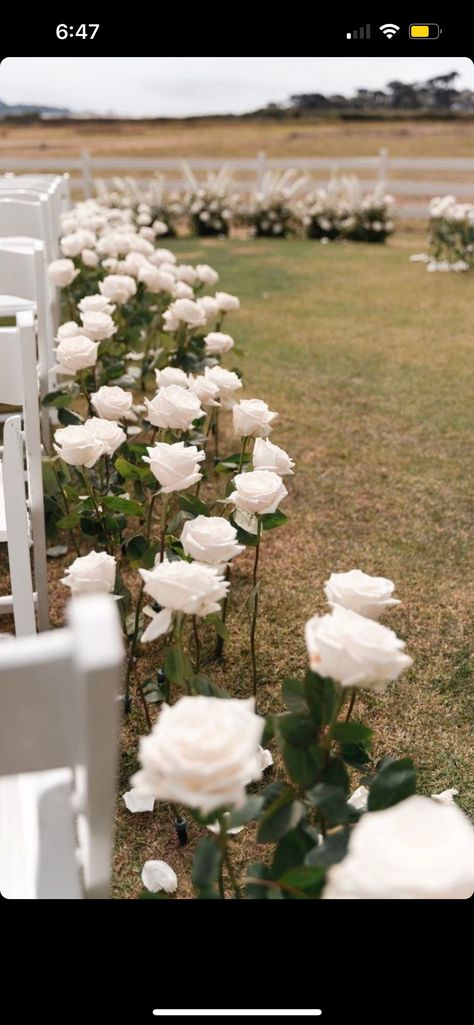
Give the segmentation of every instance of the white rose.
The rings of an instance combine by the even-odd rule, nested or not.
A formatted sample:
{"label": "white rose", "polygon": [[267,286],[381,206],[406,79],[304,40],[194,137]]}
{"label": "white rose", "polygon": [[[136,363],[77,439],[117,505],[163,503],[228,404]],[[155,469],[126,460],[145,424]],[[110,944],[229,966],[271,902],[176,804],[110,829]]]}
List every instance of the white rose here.
{"label": "white rose", "polygon": [[60,241],[60,247],[66,258],[67,257],[77,257],[81,252],[85,245],[82,229],[78,231],[62,237]]}
{"label": "white rose", "polygon": [[103,281],[99,283],[99,287],[101,294],[111,301],[120,304],[126,303],[132,296],[136,294],[136,283],[133,277],[125,275],[108,275]]}
{"label": "white rose", "polygon": [[80,313],[93,312],[98,312],[111,315],[116,308],[115,305],[109,303],[107,297],[98,293],[93,295],[89,295],[82,298],[77,305]]}
{"label": "white rose", "polygon": [[236,508],[244,512],[262,515],[275,512],[281,501],[289,494],[281,479],[275,472],[263,470],[255,470],[250,472],[239,474],[234,478],[232,482],[236,490],[229,496],[228,501],[233,503]]}
{"label": "white rose", "polygon": [[59,259],[52,262],[48,265],[48,279],[53,286],[61,288],[70,285],[80,271],[75,269],[73,261],[69,259]]}
{"label": "white rose", "polygon": [[155,375],[156,383],[158,388],[168,387],[173,384],[176,384],[184,388],[187,388],[189,383],[186,373],[181,369],[177,367],[167,366],[161,370],[155,369]]}
{"label": "white rose", "polygon": [[214,298],[210,296],[203,296],[196,299],[196,303],[204,314],[206,324],[210,324],[216,318],[219,311],[218,310],[217,304]]}
{"label": "white rose", "polygon": [[191,286],[182,281],[175,281],[173,287],[172,294],[175,299],[193,299],[194,294],[193,289]]}
{"label": "white rose", "polygon": [[216,292],[215,298],[219,311],[224,312],[231,312],[240,308],[240,301],[236,296],[223,292]]}
{"label": "white rose", "polygon": [[151,267],[150,263],[148,259],[144,254],[136,252],[129,252],[126,256],[123,262],[123,269],[125,273],[137,278],[142,267]]}
{"label": "white rose", "polygon": [[108,258],[101,261],[101,266],[112,274],[117,272],[119,265],[119,261],[115,258]]}
{"label": "white rose", "polygon": [[330,677],[345,687],[361,687],[382,693],[389,682],[396,680],[402,672],[412,664],[412,659],[404,652],[405,644],[393,631],[382,625],[341,606],[335,606],[330,614],[315,616],[306,623],[305,634],[311,668],[323,677]]}
{"label": "white rose", "polygon": [[173,292],[175,283],[171,275],[166,274],[162,272],[157,268],[152,265],[140,267],[138,275],[138,280],[144,283],[147,290],[156,293],[163,291]]}
{"label": "white rose", "polygon": [[109,420],[96,417],[93,417],[85,422],[84,427],[91,438],[102,444],[102,454],[113,455],[126,439],[126,434],[116,421]]}
{"label": "white rose", "polygon": [[116,564],[114,557],[103,552],[92,551],[85,556],[76,558],[72,564],[66,568],[66,577],[62,578],[61,582],[70,588],[72,594],[104,592],[109,593],[113,592],[115,584]]}
{"label": "white rose", "polygon": [[206,355],[220,356],[226,353],[232,349],[234,345],[234,341],[230,335],[219,332],[211,332],[204,337]]}
{"label": "white rose", "polygon": [[201,696],[181,697],[172,707],[164,705],[150,735],[140,739],[140,760],[144,770],[137,774],[140,784],[150,788],[157,797],[198,809],[205,815],[216,809],[228,806],[242,806],[246,799],[245,786],[248,779],[260,778],[258,765],[257,750],[264,729],[264,719],[254,713],[254,700],[224,699]]}
{"label": "white rose", "polygon": [[234,392],[242,388],[242,381],[235,372],[227,370],[219,365],[216,365],[209,369],[206,375],[217,385],[219,390],[218,396],[221,401],[224,408],[231,408],[235,403]]}
{"label": "white rose", "polygon": [[137,215],[137,224],[140,225],[145,225],[145,226],[150,224],[152,219],[149,212],[144,212]]}
{"label": "white rose", "polygon": [[168,233],[168,227],[166,223],[159,220],[155,220],[152,225],[153,230],[156,236],[160,237]]}
{"label": "white rose", "polygon": [[149,463],[151,471],[161,486],[163,493],[169,493],[186,489],[201,480],[202,476],[198,464],[205,459],[205,451],[199,451],[195,445],[185,446],[184,442],[178,442],[173,444],[157,443],[152,447],[147,448],[148,457],[143,457],[144,462]]}
{"label": "white rose", "polygon": [[268,406],[264,401],[257,399],[250,399],[248,400],[242,400],[233,407],[233,417],[234,433],[240,437],[266,437],[272,430],[272,424],[279,414],[275,412],[270,411]]}
{"label": "white rose", "polygon": [[57,336],[57,340],[60,341],[77,335],[81,333],[79,325],[75,321],[66,322],[58,328]]}
{"label": "white rose", "polygon": [[219,275],[211,266],[204,264],[200,264],[196,266],[195,270],[197,277],[201,283],[211,286],[217,283]]}
{"label": "white rose", "polygon": [[101,312],[88,311],[81,313],[82,327],[84,333],[93,340],[98,341],[110,338],[117,331],[117,327],[109,314]]}
{"label": "white rose", "polygon": [[189,388],[197,397],[203,407],[214,406],[214,407],[219,405],[217,398],[219,391],[218,387],[205,370],[205,373],[196,377],[189,375]]}
{"label": "white rose", "polygon": [[140,573],[145,583],[144,590],[164,609],[202,617],[220,611],[220,601],[225,597],[230,585],[215,567],[195,562],[191,563],[181,560],[165,561],[156,564],[152,570],[140,569]]}
{"label": "white rose", "polygon": [[56,431],[54,448],[61,459],[70,465],[92,467],[103,454],[103,446],[100,440],[91,436],[85,425],[71,425]]}
{"label": "white rose", "polygon": [[200,326],[205,324],[205,316],[201,308],[195,301],[185,298],[181,298],[174,301],[165,312],[163,317],[165,331],[175,331],[183,323],[193,328]]}
{"label": "white rose", "polygon": [[237,530],[223,517],[199,515],[193,519],[185,522],[180,539],[185,553],[197,561],[216,566],[223,566],[246,549],[237,543]]}
{"label": "white rose", "polygon": [[161,860],[149,860],[144,863],[141,875],[142,882],[148,891],[155,893],[163,890],[167,893],[172,893],[177,890],[178,882],[176,874],[172,868],[165,862]]}
{"label": "white rose", "polygon": [[152,262],[158,266],[165,263],[172,264],[176,264],[177,259],[174,253],[168,249],[163,248],[154,250]]}
{"label": "white rose", "polygon": [[329,603],[332,607],[339,605],[352,610],[370,619],[377,620],[386,609],[401,603],[392,597],[395,586],[393,582],[383,577],[373,577],[359,570],[352,570],[345,573],[332,573],[324,588]]}
{"label": "white rose", "polygon": [[131,409],[133,400],[133,394],[118,386],[101,386],[97,392],[91,394],[91,401],[98,414],[101,419],[112,420],[121,420],[126,418]]}
{"label": "white rose", "polygon": [[135,234],[136,235],[131,235],[129,243],[129,251],[133,251],[141,253],[148,257],[154,253],[154,244],[142,237]]}
{"label": "white rose", "polygon": [[98,255],[95,250],[86,248],[81,251],[81,259],[84,265],[91,268],[98,266],[99,259]]}
{"label": "white rose", "polygon": [[293,475],[293,470],[294,462],[286,452],[286,451],[266,439],[258,437],[255,442],[252,459],[254,469],[263,469],[273,471],[281,476],[288,475]]}
{"label": "white rose", "polygon": [[468,899],[474,891],[474,829],[466,815],[454,804],[445,805],[419,795],[414,795],[385,810],[364,814],[351,832],[347,856],[329,870],[323,895],[323,899]]}
{"label": "white rose", "polygon": [[153,400],[144,399],[147,406],[147,418],[153,426],[187,431],[192,423],[204,415],[198,397],[187,388],[183,388],[179,385],[170,385],[159,390]]}
{"label": "white rose", "polygon": [[80,370],[85,369],[96,364],[99,343],[93,341],[87,336],[80,334],[75,334],[61,339],[56,349],[57,368],[61,373],[74,374]]}
{"label": "white rose", "polygon": [[177,266],[176,276],[178,281],[182,281],[189,285],[193,285],[197,278],[197,273],[194,267],[190,265],[180,264],[182,265]]}

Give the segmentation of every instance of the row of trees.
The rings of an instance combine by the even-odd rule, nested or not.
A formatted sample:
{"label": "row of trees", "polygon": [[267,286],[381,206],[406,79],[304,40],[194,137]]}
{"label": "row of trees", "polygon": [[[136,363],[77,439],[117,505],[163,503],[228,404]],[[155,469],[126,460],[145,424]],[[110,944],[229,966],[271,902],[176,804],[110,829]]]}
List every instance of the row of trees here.
{"label": "row of trees", "polygon": [[358,89],[354,95],[348,97],[337,94],[327,96],[318,92],[291,95],[288,107],[270,103],[266,112],[282,113],[309,114],[322,111],[347,111],[351,110],[367,112],[374,111],[405,110],[435,110],[457,112],[474,112],[474,92],[467,89],[459,90],[454,86],[459,73],[454,71],[447,74],[436,76],[424,82],[407,83],[395,80],[388,83],[385,90]]}

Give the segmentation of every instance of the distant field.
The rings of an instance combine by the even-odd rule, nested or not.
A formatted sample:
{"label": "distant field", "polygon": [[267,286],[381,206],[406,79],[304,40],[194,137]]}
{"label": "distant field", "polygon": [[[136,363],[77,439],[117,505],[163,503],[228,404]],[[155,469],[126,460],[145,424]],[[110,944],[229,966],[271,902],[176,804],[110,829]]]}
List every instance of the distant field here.
{"label": "distant field", "polygon": [[472,156],[474,152],[474,120],[450,121],[402,121],[398,120],[351,122],[334,119],[301,119],[282,122],[199,119],[191,121],[169,121],[164,123],[121,121],[110,123],[95,121],[55,125],[50,121],[33,125],[0,124],[0,148],[2,157],[75,157],[86,147],[93,155],[112,156],[126,154],[130,156],[195,157],[215,156],[225,158],[252,156],[259,150],[264,149],[269,157],[342,156],[374,156],[382,146],[387,148],[392,156],[420,157],[441,156]]}

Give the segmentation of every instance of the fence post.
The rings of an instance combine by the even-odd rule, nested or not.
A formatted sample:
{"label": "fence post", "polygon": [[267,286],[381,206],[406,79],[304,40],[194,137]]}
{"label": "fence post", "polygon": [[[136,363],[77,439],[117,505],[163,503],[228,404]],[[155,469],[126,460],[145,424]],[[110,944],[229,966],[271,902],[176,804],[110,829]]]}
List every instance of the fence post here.
{"label": "fence post", "polygon": [[379,159],[378,164],[378,182],[382,183],[387,181],[388,173],[388,150],[385,148],[381,148],[378,155]]}
{"label": "fence post", "polygon": [[90,155],[89,151],[84,148],[81,152],[82,171],[84,182],[84,194],[86,198],[91,198],[93,191],[93,178],[91,170]]}
{"label": "fence post", "polygon": [[265,151],[258,151],[256,161],[256,183],[257,191],[261,191],[263,183],[264,174],[265,176],[267,160]]}

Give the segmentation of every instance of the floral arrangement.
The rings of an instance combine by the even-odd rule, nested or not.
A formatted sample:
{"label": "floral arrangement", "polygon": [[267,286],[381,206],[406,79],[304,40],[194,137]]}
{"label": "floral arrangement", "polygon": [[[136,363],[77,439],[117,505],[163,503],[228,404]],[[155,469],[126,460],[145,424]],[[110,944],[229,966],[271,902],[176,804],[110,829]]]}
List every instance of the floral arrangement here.
{"label": "floral arrangement", "polygon": [[305,182],[305,178],[298,175],[297,171],[289,169],[282,173],[273,171],[267,172],[264,176],[259,190],[250,196],[249,202],[242,210],[242,220],[248,227],[250,235],[256,237],[285,238],[295,231],[295,217],[293,207],[294,197]]}
{"label": "floral arrangement", "polygon": [[427,269],[431,271],[450,271],[460,272],[470,269],[474,264],[474,205],[457,203],[456,198],[452,195],[433,199],[430,204],[429,241],[429,253],[426,257]]}
{"label": "floral arrangement", "polygon": [[296,212],[308,238],[331,240],[342,238],[354,241],[375,242],[383,242],[394,231],[394,225],[391,219],[391,210],[394,198],[387,194],[383,184],[379,184],[371,194],[364,195],[357,176],[332,176],[327,188],[310,193],[296,204]]}
{"label": "floral arrangement", "polygon": [[164,175],[155,173],[154,178],[144,186],[131,176],[113,178],[113,188],[109,189],[106,183],[98,178],[95,183],[97,196],[100,203],[112,207],[131,210],[134,223],[145,238],[174,237],[177,232],[177,225],[184,215],[185,211],[179,192],[166,190]]}
{"label": "floral arrangement", "polygon": [[241,198],[235,188],[229,168],[225,165],[216,173],[208,172],[203,183],[198,181],[187,164],[183,162],[182,167],[185,189],[183,197],[183,202],[188,216],[191,233],[202,237],[211,236],[227,236],[233,223],[236,218]]}
{"label": "floral arrangement", "polygon": [[[45,459],[46,516],[56,555],[75,550],[62,582],[72,593],[103,591],[116,595],[127,651],[124,712],[136,701],[147,729],[139,744],[139,767],[122,799],[130,813],[151,813],[157,800],[176,823],[178,842],[186,842],[186,816],[191,816],[202,832],[193,857],[193,886],[199,899],[464,899],[474,890],[474,828],[454,801],[455,789],[427,797],[416,793],[416,772],[411,759],[371,758],[374,730],[356,715],[360,690],[380,695],[413,665],[404,642],[382,620],[398,602],[393,581],[356,570],[331,574],[324,587],[329,611],[306,622],[307,673],[283,680],[280,711],[265,717],[258,710],[260,680],[258,618],[262,594],[260,571],[268,531],[285,528],[288,518],[281,508],[288,498],[295,467],[290,455],[272,440],[278,416],[262,398],[242,398],[243,384],[239,370],[224,365],[236,347],[227,325],[241,307],[237,296],[216,289],[218,274],[211,266],[179,264],[174,254],[145,239],[126,211],[90,201],[68,213],[61,245],[65,257],[49,265],[50,282],[61,288],[66,321],[58,329],[55,371],[59,384],[44,400],[59,416],[52,455]],[[233,599],[232,566],[246,548],[251,554],[247,593],[249,674],[247,695],[235,697],[235,668],[230,666],[225,690],[202,671],[202,650],[212,642],[218,660],[228,639],[227,610]],[[175,870],[166,862],[150,859],[140,870],[146,896],[165,898],[180,888]],[[254,822],[261,857],[237,872],[233,856],[233,836]],[[139,657],[147,644],[154,653],[155,670],[144,682],[139,671]],[[231,429],[235,437],[234,452],[220,450]],[[97,258],[84,260],[84,248]]]}

